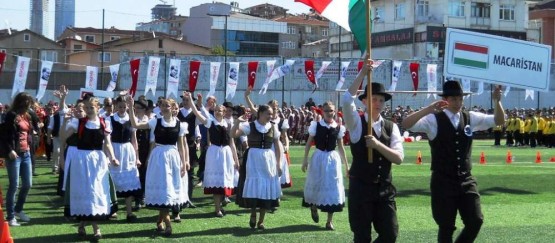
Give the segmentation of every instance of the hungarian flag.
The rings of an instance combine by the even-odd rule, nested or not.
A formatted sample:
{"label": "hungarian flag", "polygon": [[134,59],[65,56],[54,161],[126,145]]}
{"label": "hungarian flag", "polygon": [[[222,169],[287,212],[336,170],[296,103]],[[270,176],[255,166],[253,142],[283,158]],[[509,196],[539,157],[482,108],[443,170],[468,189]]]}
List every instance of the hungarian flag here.
{"label": "hungarian flag", "polygon": [[133,97],[134,97],[137,89],[138,78],[139,72],[140,63],[140,59],[137,59],[130,61],[130,71],[132,80],[132,84],[129,90],[129,94]]}
{"label": "hungarian flag", "polygon": [[257,61],[255,62],[248,62],[248,74],[249,72],[248,81],[248,87],[254,87],[255,82],[256,78],[256,74],[258,66],[258,62]]}
{"label": "hungarian flag", "polygon": [[198,74],[200,67],[201,62],[199,61],[192,61],[190,62],[189,83],[189,92],[191,92],[191,93],[195,91],[198,78]]}
{"label": "hungarian flag", "polygon": [[453,63],[456,64],[468,67],[482,69],[487,69],[488,59],[488,51],[489,53],[488,47],[479,45],[463,43],[459,42],[455,42],[453,56]]}
{"label": "hungarian flag", "polygon": [[362,53],[366,50],[366,11],[365,6],[366,8],[365,0],[295,0],[295,2],[300,2],[312,8],[325,17],[347,30],[353,33]]}

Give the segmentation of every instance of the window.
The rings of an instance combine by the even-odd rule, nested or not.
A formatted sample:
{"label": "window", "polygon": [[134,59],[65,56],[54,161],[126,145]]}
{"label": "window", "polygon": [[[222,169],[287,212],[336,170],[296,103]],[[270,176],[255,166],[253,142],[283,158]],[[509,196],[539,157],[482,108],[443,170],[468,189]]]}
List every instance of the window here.
{"label": "window", "polygon": [[329,29],[328,28],[324,28],[321,30],[322,36],[324,36],[325,37],[329,35]]}
{"label": "window", "polygon": [[85,40],[86,42],[95,43],[95,36],[93,35],[85,35]]}
{"label": "window", "polygon": [[282,42],[282,48],[285,49],[295,49],[295,43],[291,41],[286,41],[288,42]]}
{"label": "window", "polygon": [[417,16],[422,17],[428,16],[429,14],[429,1],[419,0],[417,2],[416,11],[417,9]]}
{"label": "window", "polygon": [[159,48],[163,48],[163,39],[159,39],[158,42],[158,46]]}
{"label": "window", "polygon": [[111,36],[110,39],[111,41],[120,39],[120,36]]}
{"label": "window", "polygon": [[297,34],[297,28],[294,26],[288,26],[287,29],[287,33],[290,34]]}
{"label": "window", "polygon": [[45,50],[41,50],[40,55],[41,53],[41,60],[46,61],[57,62],[57,54],[59,54],[55,51],[50,50],[50,51]]}
{"label": "window", "polygon": [[464,13],[465,8],[465,4],[463,1],[459,0],[451,0],[449,3],[449,16],[461,17],[465,16],[465,11]]}
{"label": "window", "polygon": [[[103,61],[106,62],[111,62],[111,53],[104,53],[104,59]],[[98,53],[98,62],[102,62],[102,58],[100,57],[102,57],[102,53]]]}
{"label": "window", "polygon": [[312,33],[312,29],[311,26],[305,26],[305,31],[306,33],[311,34]]}
{"label": "window", "polygon": [[500,5],[500,7],[499,18],[502,20],[507,20],[514,21],[515,19],[515,6],[513,5]]}
{"label": "window", "polygon": [[374,21],[377,22],[384,22],[385,16],[385,11],[384,7],[376,7],[375,10]]}
{"label": "window", "polygon": [[81,45],[74,45],[73,47],[74,51],[82,50],[83,48],[83,46]]}
{"label": "window", "polygon": [[397,20],[401,20],[405,18],[405,5],[404,3],[400,3],[395,5],[395,19]]}
{"label": "window", "polygon": [[479,3],[473,2],[471,6],[471,17],[488,18],[490,18],[490,6],[492,6],[488,3]]}
{"label": "window", "polygon": [[25,42],[30,42],[31,38],[30,34],[24,34],[24,39],[23,37],[24,41]]}

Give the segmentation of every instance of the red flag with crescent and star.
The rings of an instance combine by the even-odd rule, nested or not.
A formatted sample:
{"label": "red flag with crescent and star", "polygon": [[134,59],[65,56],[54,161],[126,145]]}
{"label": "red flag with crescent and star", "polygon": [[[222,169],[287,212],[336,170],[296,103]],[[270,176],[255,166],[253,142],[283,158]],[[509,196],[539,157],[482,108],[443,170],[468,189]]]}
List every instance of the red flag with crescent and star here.
{"label": "red flag with crescent and star", "polygon": [[248,87],[254,87],[255,82],[256,78],[256,74],[258,66],[258,62],[248,62],[248,74],[249,72],[248,81]]}
{"label": "red flag with crescent and star", "polygon": [[5,60],[6,54],[7,53],[0,52],[0,75],[1,73],[3,68],[3,64]]}
{"label": "red flag with crescent and star", "polygon": [[314,61],[312,60],[306,60],[305,63],[305,73],[308,79],[312,84],[316,85],[316,81],[314,71]]}
{"label": "red flag with crescent and star", "polygon": [[129,94],[133,97],[135,97],[135,95],[137,88],[138,79],[140,63],[140,59],[137,59],[130,61],[130,69],[132,81],[132,84],[129,90]]}
{"label": "red flag with crescent and star", "polygon": [[198,74],[200,67],[201,62],[199,61],[191,61],[190,63],[189,82],[189,92],[193,92],[195,91],[198,78]]}
{"label": "red flag with crescent and star", "polygon": [[[411,75],[412,78],[414,91],[416,91],[418,90],[419,80],[419,63],[410,63],[409,68]],[[416,93],[414,93],[413,96],[416,96]]]}

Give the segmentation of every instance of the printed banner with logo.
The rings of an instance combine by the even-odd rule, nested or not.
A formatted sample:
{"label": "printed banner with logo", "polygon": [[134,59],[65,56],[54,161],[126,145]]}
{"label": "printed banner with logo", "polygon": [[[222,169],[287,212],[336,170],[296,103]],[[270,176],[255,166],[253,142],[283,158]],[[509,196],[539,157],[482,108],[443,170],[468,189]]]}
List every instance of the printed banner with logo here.
{"label": "printed banner with logo", "polygon": [[150,56],[148,62],[145,90],[145,95],[147,95],[149,91],[152,91],[152,95],[155,96],[156,94],[156,89],[158,77],[160,62],[160,57],[158,57]]}
{"label": "printed banner with logo", "polygon": [[226,89],[226,100],[231,99],[234,97],[238,83],[239,69],[240,62],[231,62],[229,63],[230,67],[227,78]]}
{"label": "printed banner with logo", "polygon": [[392,70],[392,80],[391,85],[389,89],[389,91],[395,91],[400,76],[400,72],[402,64],[402,62],[400,61],[393,61]]}
{"label": "printed banner with logo", "polygon": [[116,88],[118,76],[119,74],[119,68],[120,64],[113,64],[115,65],[110,65],[109,68],[111,76],[111,79],[106,90],[107,91],[112,91]]}
{"label": "printed banner with logo", "polygon": [[181,60],[179,59],[170,59],[169,66],[170,66],[168,72],[169,73],[167,86],[166,98],[170,98],[173,94],[174,99],[178,97],[179,80],[180,74],[180,70]]}
{"label": "printed banner with logo", "polygon": [[271,81],[270,79],[275,68],[275,66],[276,60],[268,60],[270,61],[266,61],[267,69],[267,75],[264,83],[260,91],[259,90],[259,94],[265,94],[268,87]]}
{"label": "printed banner with logo", "polygon": [[85,88],[87,89],[91,89],[95,90],[97,89],[98,73],[98,67],[91,66],[87,66],[86,69],[86,79]]}
{"label": "printed banner with logo", "polygon": [[[427,88],[429,92],[436,92],[437,90],[437,64],[427,64]],[[427,95],[427,99],[430,98],[430,95],[433,95],[435,100],[437,98],[437,94],[435,93],[432,94],[428,93]]]}
{"label": "printed banner with logo", "polygon": [[210,89],[208,94],[206,95],[209,96],[214,96],[218,78],[221,64],[220,62],[211,62],[210,65]]}
{"label": "printed banner with logo", "polygon": [[14,82],[12,92],[12,97],[13,97],[18,93],[23,92],[25,89],[26,81],[28,73],[30,58],[19,56],[18,55],[16,73],[14,77]]}
{"label": "printed banner with logo", "polygon": [[348,68],[350,64],[350,62],[341,62],[340,77],[340,78],[336,86],[336,90],[340,90],[344,84],[347,73]]}
{"label": "printed banner with logo", "polygon": [[38,102],[39,101],[40,101],[44,95],[47,87],[49,78],[52,70],[53,62],[47,61],[42,61],[41,68],[41,73],[39,87],[36,98]]}

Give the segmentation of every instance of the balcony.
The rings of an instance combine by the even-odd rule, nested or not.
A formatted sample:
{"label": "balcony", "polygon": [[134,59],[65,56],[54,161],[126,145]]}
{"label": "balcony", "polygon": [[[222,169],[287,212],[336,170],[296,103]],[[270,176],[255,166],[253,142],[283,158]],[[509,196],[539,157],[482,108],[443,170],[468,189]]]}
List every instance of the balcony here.
{"label": "balcony", "polygon": [[482,17],[471,17],[470,19],[470,23],[471,27],[475,27],[477,28],[484,27],[488,27],[488,29],[491,25],[491,20],[488,16],[488,18]]}

